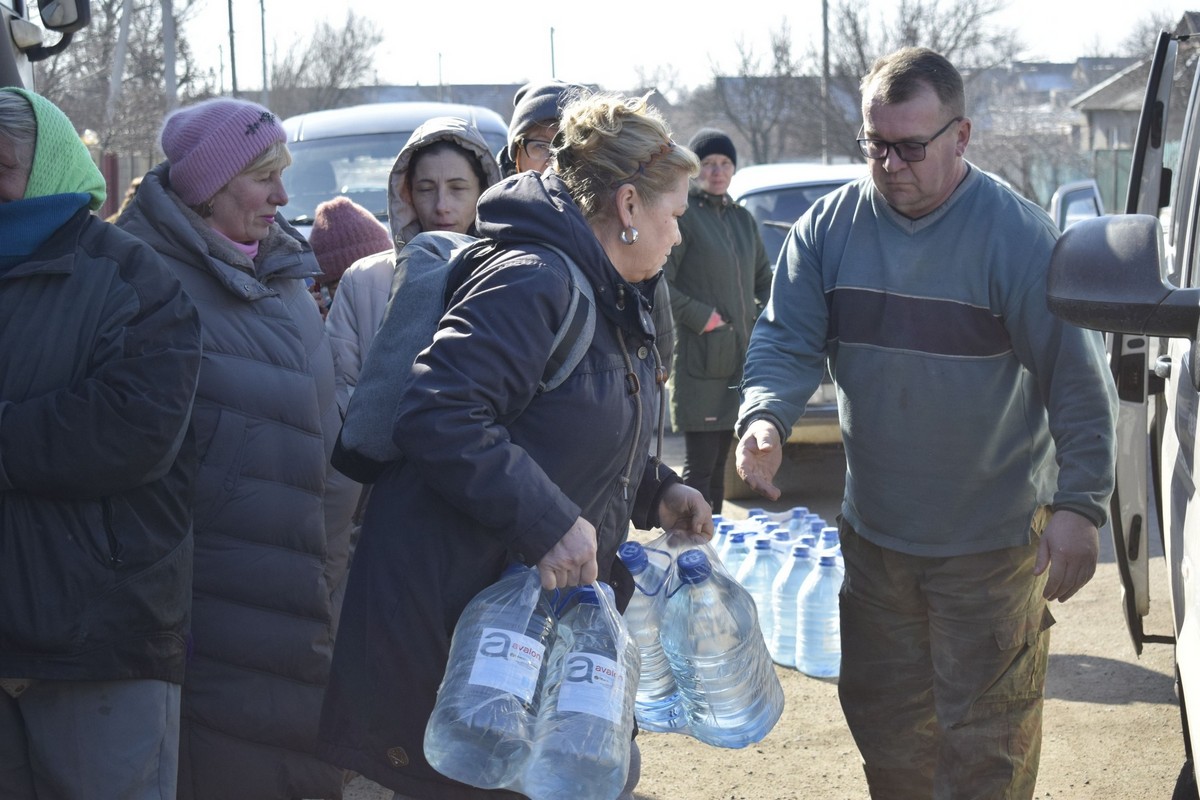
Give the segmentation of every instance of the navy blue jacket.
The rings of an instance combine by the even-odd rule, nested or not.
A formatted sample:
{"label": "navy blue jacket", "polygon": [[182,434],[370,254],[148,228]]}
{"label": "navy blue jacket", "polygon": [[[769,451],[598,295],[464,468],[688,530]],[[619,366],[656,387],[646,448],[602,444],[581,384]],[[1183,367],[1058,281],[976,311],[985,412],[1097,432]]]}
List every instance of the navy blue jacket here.
{"label": "navy blue jacket", "polygon": [[[510,558],[534,565],[582,515],[598,529],[600,578],[612,581],[620,594],[628,574],[612,562],[632,520],[641,527],[652,526],[661,490],[679,479],[649,453],[661,420],[653,329],[648,302],[654,286],[635,287],[620,277],[558,177],[525,172],[485,191],[478,208],[479,232],[510,247],[510,256],[478,271],[456,292],[432,345],[416,360],[414,383],[398,403],[394,439],[405,455],[374,484],[349,582],[323,711],[318,754],[408,796],[449,799],[496,795],[449,781],[430,768],[423,756],[423,735],[445,667],[453,626],[470,598],[498,578]],[[569,302],[568,267],[538,243],[548,241],[569,253],[593,285],[598,309],[596,332],[581,364],[559,388],[538,395],[536,388]]]}
{"label": "navy blue jacket", "polygon": [[64,680],[117,680],[147,678],[182,682],[192,571],[191,494],[197,459],[188,423],[201,359],[200,321],[193,305],[153,250],[133,237],[91,216],[85,207],[30,256],[0,275],[0,677]]}

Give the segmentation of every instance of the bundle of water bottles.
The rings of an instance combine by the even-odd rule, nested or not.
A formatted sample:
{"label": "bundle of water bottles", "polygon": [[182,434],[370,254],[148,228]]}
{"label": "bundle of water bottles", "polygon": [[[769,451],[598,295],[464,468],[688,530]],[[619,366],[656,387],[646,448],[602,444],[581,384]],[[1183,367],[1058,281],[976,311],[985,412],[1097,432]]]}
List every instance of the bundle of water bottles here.
{"label": "bundle of water bottles", "polygon": [[770,515],[760,509],[749,509],[747,518],[737,522],[717,520],[714,545],[725,566],[753,597],[772,659],[780,665],[794,667],[811,677],[837,677],[840,671],[840,619],[838,596],[844,572],[838,529],[804,507],[795,507],[781,515]]}
{"label": "bundle of water bottles", "polygon": [[448,777],[479,788],[513,790],[536,800],[570,797],[585,800],[611,800],[620,794],[628,775],[640,654],[614,604],[611,587],[596,583],[563,593],[544,593],[537,570],[514,563],[506,570],[500,580],[476,596],[463,612],[453,634],[448,663],[426,731],[423,751],[431,766]]}
{"label": "bundle of water bottles", "polygon": [[624,617],[642,657],[634,710],[639,724],[645,730],[683,733],[716,747],[741,748],[761,740],[771,731],[782,713],[785,699],[758,622],[752,597],[726,570],[712,547],[667,533],[644,546],[633,540],[623,544],[617,553],[634,577],[636,587]]}

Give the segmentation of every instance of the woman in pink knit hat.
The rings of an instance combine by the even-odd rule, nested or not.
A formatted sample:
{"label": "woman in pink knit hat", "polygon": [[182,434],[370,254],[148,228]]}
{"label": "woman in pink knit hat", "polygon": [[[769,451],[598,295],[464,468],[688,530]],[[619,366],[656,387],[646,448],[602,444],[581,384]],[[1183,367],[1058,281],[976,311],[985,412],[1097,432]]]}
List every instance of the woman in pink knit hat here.
{"label": "woman in pink knit hat", "polygon": [[180,109],[166,119],[160,138],[167,160],[148,172],[118,225],[149,243],[163,258],[198,307],[203,329],[203,357],[190,431],[200,459],[193,500],[194,560],[191,631],[182,700],[178,795],[181,800],[281,800],[341,797],[343,772],[313,757],[320,704],[330,665],[334,615],[328,554],[343,540],[347,549],[356,488],[327,481],[328,460],[340,426],[332,351],[319,314],[305,284],[322,273],[309,245],[276,211],[288,201],[280,176],[291,160],[281,122],[266,108],[243,100],[219,98]]}
{"label": "woman in pink knit hat", "polygon": [[366,208],[342,195],[317,205],[313,226],[307,238],[319,263],[322,274],[316,278],[314,286],[328,293],[328,299],[321,302],[322,314],[327,313],[343,273],[359,259],[393,248],[390,233]]}

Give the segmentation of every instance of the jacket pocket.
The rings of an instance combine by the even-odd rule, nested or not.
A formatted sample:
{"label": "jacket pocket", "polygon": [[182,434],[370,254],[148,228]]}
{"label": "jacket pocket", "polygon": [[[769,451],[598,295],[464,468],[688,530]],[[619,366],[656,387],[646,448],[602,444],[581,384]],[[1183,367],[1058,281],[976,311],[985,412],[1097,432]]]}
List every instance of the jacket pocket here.
{"label": "jacket pocket", "polygon": [[118,574],[112,567],[104,504],[92,501],[52,501],[12,492],[0,499],[0,527],[9,537],[4,559],[0,564],[0,607],[6,612],[0,616],[0,653],[53,655],[76,652],[83,642],[85,613],[96,597],[115,586]]}
{"label": "jacket pocket", "polygon": [[687,338],[686,368],[689,375],[696,378],[711,379],[725,379],[734,376],[740,368],[742,356],[736,332],[732,326],[724,325],[707,333]]}
{"label": "jacket pocket", "polygon": [[195,531],[203,530],[217,517],[232,496],[241,472],[245,449],[246,419],[240,414],[221,408],[207,446],[200,455],[200,465],[197,473],[195,493]]}

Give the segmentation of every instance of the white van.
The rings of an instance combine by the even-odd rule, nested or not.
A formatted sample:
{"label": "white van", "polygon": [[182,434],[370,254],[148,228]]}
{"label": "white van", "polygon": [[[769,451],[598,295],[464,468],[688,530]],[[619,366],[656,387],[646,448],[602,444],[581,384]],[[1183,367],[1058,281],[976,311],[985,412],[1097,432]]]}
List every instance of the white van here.
{"label": "white van", "polygon": [[395,159],[417,127],[431,117],[456,116],[473,123],[488,143],[491,152],[496,153],[507,144],[507,124],[498,113],[481,106],[432,102],[393,102],[369,104],[300,114],[283,121],[293,162],[282,175],[290,202],[279,210],[305,236],[311,226],[317,205],[338,195],[346,196],[368,209],[386,224],[388,179]]}
{"label": "white van", "polygon": [[[1052,258],[1047,285],[1048,303],[1056,315],[1082,326],[1108,332],[1112,368],[1119,396],[1117,486],[1110,511],[1114,548],[1124,589],[1124,608],[1136,653],[1147,643],[1173,644],[1186,757],[1173,798],[1197,798],[1193,747],[1200,743],[1200,715],[1188,715],[1188,702],[1200,696],[1200,514],[1198,426],[1200,415],[1200,195],[1200,84],[1195,79],[1200,43],[1162,32],[1151,65],[1135,143],[1125,213],[1075,222],[1060,238]],[[1143,627],[1152,591],[1170,599],[1173,625],[1172,631],[1152,632]],[[1157,529],[1167,567],[1167,586],[1150,586],[1148,563],[1150,537]]]}

